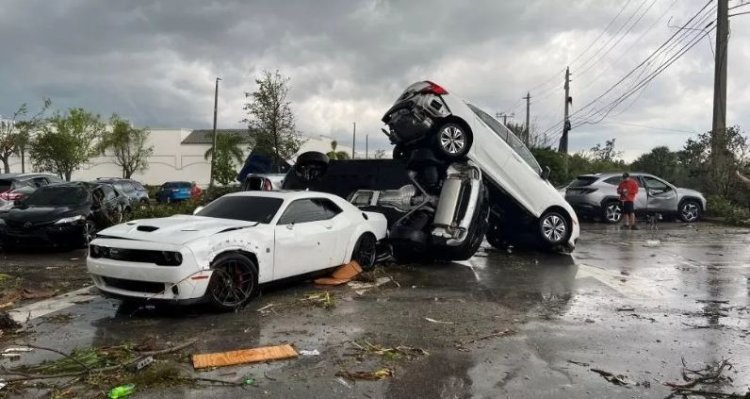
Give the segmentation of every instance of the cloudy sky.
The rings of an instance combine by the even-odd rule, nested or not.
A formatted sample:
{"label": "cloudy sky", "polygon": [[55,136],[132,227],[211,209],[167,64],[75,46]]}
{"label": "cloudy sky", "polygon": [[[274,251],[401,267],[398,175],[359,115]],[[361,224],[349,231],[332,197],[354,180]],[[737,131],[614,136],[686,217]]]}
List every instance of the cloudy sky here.
{"label": "cloudy sky", "polygon": [[[46,96],[52,99],[54,108],[82,107],[105,116],[117,112],[139,126],[201,128],[211,126],[214,79],[221,76],[219,127],[241,127],[244,92],[254,90],[253,79],[264,70],[276,70],[291,78],[291,100],[299,129],[309,137],[333,137],[350,144],[352,122],[357,121],[360,148],[364,147],[364,135],[369,134],[370,148],[389,148],[379,119],[402,89],[414,81],[430,79],[484,107],[489,112],[514,113],[516,122],[524,120],[525,104],[521,98],[530,90],[532,128],[553,142],[560,136],[563,99],[562,84],[565,65],[571,66],[574,119],[569,147],[576,151],[614,137],[627,160],[659,144],[678,149],[687,138],[711,128],[714,33],[702,39],[703,31],[676,27],[703,27],[715,18],[715,1],[700,0],[480,0],[464,1],[432,0],[210,1],[206,0],[120,1],[80,0],[0,0],[0,115],[8,115],[24,101],[36,108]],[[750,14],[732,17],[729,53],[728,122],[750,128],[750,37]],[[731,13],[750,10],[743,0],[730,0]],[[673,59],[674,63],[647,83],[647,79]],[[681,57],[674,56],[692,43],[696,45]]]}

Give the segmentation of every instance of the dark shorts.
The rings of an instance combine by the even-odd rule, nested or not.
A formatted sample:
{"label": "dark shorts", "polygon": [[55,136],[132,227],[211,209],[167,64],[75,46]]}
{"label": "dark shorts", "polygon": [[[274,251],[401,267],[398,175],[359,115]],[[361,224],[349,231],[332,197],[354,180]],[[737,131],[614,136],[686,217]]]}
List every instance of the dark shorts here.
{"label": "dark shorts", "polygon": [[634,202],[630,201],[624,201],[623,204],[623,213],[626,214],[630,214],[634,213]]}

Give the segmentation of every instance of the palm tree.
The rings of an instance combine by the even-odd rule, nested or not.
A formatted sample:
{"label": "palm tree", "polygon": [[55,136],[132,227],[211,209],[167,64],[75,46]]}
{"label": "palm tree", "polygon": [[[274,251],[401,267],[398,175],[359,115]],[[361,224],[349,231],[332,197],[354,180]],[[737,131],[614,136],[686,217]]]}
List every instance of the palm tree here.
{"label": "palm tree", "polygon": [[347,160],[350,158],[348,153],[344,151],[336,151],[337,146],[337,142],[338,141],[334,140],[331,142],[331,146],[332,150],[327,153],[328,158],[332,160]]}

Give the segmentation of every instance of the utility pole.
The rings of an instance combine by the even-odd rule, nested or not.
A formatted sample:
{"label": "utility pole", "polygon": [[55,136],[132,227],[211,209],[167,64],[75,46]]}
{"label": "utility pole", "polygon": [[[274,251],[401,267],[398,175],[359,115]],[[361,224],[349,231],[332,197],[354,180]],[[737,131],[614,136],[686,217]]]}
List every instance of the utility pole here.
{"label": "utility pole", "polygon": [[522,98],[526,100],[526,120],[524,136],[524,143],[528,146],[529,146],[530,136],[530,125],[529,127],[530,119],[530,101],[531,97],[529,92],[527,92],[527,96],[526,96]]}
{"label": "utility pole", "polygon": [[[564,88],[565,94],[564,111],[564,115],[563,132],[559,144],[559,152],[563,153],[567,155],[568,151],[568,133],[571,128],[569,118],[569,105],[572,101],[569,94],[569,86],[570,78],[569,67],[566,67]],[[567,163],[566,165],[566,172],[567,170]]]}
{"label": "utility pole", "polygon": [[216,155],[217,135],[217,116],[218,94],[219,82],[222,78],[217,77],[215,83],[215,90],[214,107],[213,118],[212,145],[212,149],[210,169],[210,178],[209,189],[213,188],[214,182],[214,173],[215,167],[214,167]]}
{"label": "utility pole", "polygon": [[727,83],[727,62],[729,25],[728,12],[728,0],[718,0],[717,8],[716,41],[713,110],[711,143],[714,172],[718,174],[723,173],[720,169],[723,157],[722,153],[726,148],[726,117]]}
{"label": "utility pole", "polygon": [[356,122],[353,122],[353,128],[352,155],[352,159],[355,159],[355,155],[356,137]]}
{"label": "utility pole", "polygon": [[366,146],[365,155],[365,159],[368,159],[369,157],[369,134],[366,134]]}
{"label": "utility pole", "polygon": [[503,126],[504,124],[507,128],[507,119],[508,117],[512,118],[514,117],[514,113],[509,114],[505,113],[499,113],[499,112],[495,114],[496,118],[503,118]]}

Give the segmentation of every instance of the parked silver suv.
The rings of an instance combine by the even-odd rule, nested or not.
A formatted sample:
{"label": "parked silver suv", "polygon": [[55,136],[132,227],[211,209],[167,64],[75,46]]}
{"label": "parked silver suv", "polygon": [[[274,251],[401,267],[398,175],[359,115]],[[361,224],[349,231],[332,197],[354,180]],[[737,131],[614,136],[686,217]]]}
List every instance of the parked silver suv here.
{"label": "parked silver suv", "polygon": [[[630,176],[636,179],[640,187],[634,206],[637,214],[657,213],[666,216],[676,216],[685,222],[693,222],[698,220],[706,208],[706,201],[703,195],[695,190],[677,187],[656,176],[644,173],[630,173]],[[616,223],[620,221],[622,216],[622,206],[617,193],[617,187],[621,180],[622,173],[598,173],[579,176],[565,188],[565,198],[573,207],[578,215],[593,217],[598,217],[603,221],[610,223]]]}

